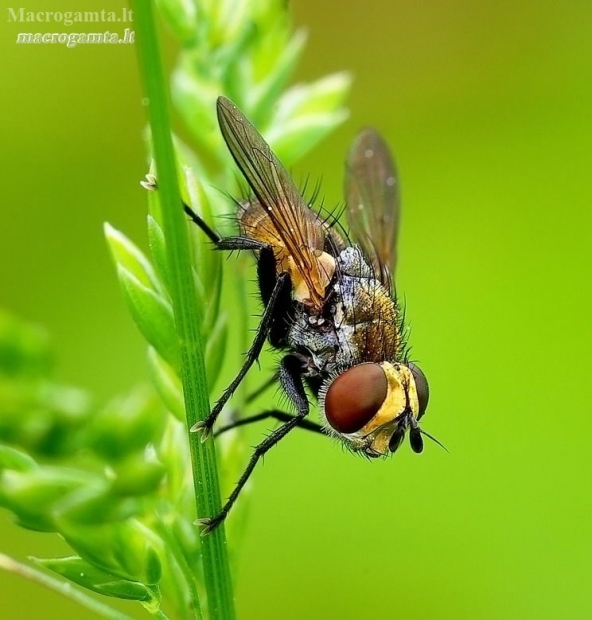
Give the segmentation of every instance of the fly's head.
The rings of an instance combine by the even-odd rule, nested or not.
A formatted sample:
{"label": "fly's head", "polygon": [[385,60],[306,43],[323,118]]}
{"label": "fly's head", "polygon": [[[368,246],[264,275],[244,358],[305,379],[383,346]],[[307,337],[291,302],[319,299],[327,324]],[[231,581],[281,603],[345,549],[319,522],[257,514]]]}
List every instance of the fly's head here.
{"label": "fly's head", "polygon": [[329,428],[353,450],[371,457],[385,456],[396,451],[401,444],[408,429],[412,451],[418,453],[423,450],[423,441],[419,421],[426,411],[429,397],[429,387],[424,373],[414,364],[381,362],[359,364],[328,380],[320,390],[319,403]]}

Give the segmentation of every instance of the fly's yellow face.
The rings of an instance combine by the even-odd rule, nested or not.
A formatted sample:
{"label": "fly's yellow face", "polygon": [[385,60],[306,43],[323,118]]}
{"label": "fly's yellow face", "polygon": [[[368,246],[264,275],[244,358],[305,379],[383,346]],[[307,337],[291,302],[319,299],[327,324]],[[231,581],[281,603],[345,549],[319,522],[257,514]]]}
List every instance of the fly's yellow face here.
{"label": "fly's yellow face", "polygon": [[353,449],[362,452],[371,457],[385,456],[396,451],[403,439],[406,432],[410,428],[411,447],[414,451],[420,452],[423,446],[418,421],[426,411],[429,397],[429,389],[424,373],[413,364],[383,362],[359,364],[338,375],[322,392],[320,400],[328,426]]}

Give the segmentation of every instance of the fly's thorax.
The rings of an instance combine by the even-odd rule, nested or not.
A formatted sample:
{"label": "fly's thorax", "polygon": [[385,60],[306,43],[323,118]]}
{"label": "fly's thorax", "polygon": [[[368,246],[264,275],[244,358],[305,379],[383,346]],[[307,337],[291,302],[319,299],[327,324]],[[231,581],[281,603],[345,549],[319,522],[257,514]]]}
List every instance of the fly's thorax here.
{"label": "fly's thorax", "polygon": [[306,256],[311,264],[315,266],[315,271],[310,273],[315,286],[312,292],[301,274],[301,269],[298,263],[293,256],[289,255],[278,261],[278,272],[284,271],[290,274],[292,283],[294,300],[308,306],[313,305],[314,293],[316,291],[321,297],[325,297],[325,291],[331,280],[335,271],[335,258],[322,250],[311,250],[303,247],[302,252],[312,256]]}
{"label": "fly's thorax", "polygon": [[[395,301],[382,283],[374,277],[374,273],[358,247],[349,247],[340,252],[336,262],[334,279],[320,316],[306,304],[296,304],[287,339],[289,346],[296,351],[307,352],[311,359],[310,369],[316,368],[320,375],[334,374],[338,368],[349,368],[367,362],[381,362],[387,359],[399,359],[405,346],[400,331],[399,309]],[[286,260],[284,270],[291,271],[290,263]]]}
{"label": "fly's thorax", "polygon": [[329,319],[318,317],[307,312],[304,306],[296,306],[287,335],[287,344],[290,349],[297,352],[306,359],[307,375],[323,376],[335,368],[339,344],[334,326]]}
{"label": "fly's thorax", "polygon": [[339,257],[339,264],[341,272],[346,275],[364,278],[373,278],[374,276],[373,268],[369,265],[362,252],[357,246],[349,246],[340,252]]}
{"label": "fly's thorax", "polygon": [[428,398],[427,379],[414,364],[392,363],[384,361],[380,363],[364,363],[353,367],[325,382],[320,391],[319,404],[328,429],[354,450],[363,452],[368,456],[384,456],[397,449],[408,427],[419,432],[418,420],[426,410]]}
{"label": "fly's thorax", "polygon": [[328,286],[332,279],[336,269],[335,257],[324,250],[327,231],[322,220],[311,210],[294,206],[284,209],[292,215],[284,221],[285,214],[281,219],[284,226],[278,226],[271,216],[274,207],[270,206],[264,208],[258,200],[242,202],[239,207],[238,218],[242,234],[265,244],[272,249],[276,262],[276,274],[289,273],[292,283],[294,300],[307,306],[317,313],[321,311]]}

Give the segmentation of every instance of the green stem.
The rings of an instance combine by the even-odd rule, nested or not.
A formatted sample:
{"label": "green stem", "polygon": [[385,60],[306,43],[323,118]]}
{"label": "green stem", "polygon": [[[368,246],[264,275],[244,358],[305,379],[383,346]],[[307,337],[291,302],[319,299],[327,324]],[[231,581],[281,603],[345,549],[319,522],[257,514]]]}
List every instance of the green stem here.
{"label": "green stem", "polygon": [[34,568],[21,563],[6,555],[0,553],[0,568],[23,577],[39,584],[76,602],[100,616],[109,620],[132,620],[131,617],[116,610],[107,605],[98,601],[79,590],[73,587],[71,583],[54,578]]}
{"label": "green stem", "polygon": [[[134,5],[138,38],[137,47],[145,91],[149,102],[148,109],[162,208],[162,220],[167,252],[167,260],[170,273],[170,288],[181,355],[181,368],[188,429],[208,415],[210,408],[204,362],[204,346],[200,331],[201,319],[192,274],[187,228],[177,181],[177,171],[170,126],[168,97],[150,0],[135,0]],[[209,617],[213,620],[232,620],[235,616],[231,580],[224,527],[220,526],[202,540],[204,578],[208,601]],[[189,433],[192,467],[198,517],[211,517],[219,512],[221,505],[215,446],[212,440],[201,443],[198,437]]]}

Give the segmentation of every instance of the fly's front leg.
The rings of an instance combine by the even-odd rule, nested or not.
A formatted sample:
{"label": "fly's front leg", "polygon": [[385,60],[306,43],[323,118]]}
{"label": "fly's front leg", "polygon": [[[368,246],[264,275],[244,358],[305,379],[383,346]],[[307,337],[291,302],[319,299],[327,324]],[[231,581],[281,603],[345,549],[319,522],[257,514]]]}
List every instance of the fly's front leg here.
{"label": "fly's front leg", "polygon": [[265,308],[254,339],[247,354],[243,365],[235,378],[222,394],[206,419],[199,422],[192,427],[193,432],[202,431],[202,440],[206,439],[210,433],[213,426],[223,407],[234,393],[249,370],[258,357],[271,330],[277,322],[275,314],[279,310],[281,315],[291,295],[291,284],[288,273],[283,273],[276,277],[275,266],[276,262],[272,249],[265,244],[253,239],[242,237],[231,237],[223,238],[210,228],[207,223],[188,206],[184,204],[184,210],[191,218],[193,222],[201,228],[215,245],[217,249],[226,250],[255,250],[259,251],[258,262],[258,273],[264,276],[267,293],[264,297]]}
{"label": "fly's front leg", "polygon": [[218,250],[260,250],[268,246],[258,241],[249,238],[237,236],[223,237],[216,232],[196,213],[187,205],[183,204],[184,211],[191,219],[208,237],[215,245]]}
{"label": "fly's front leg", "polygon": [[[285,292],[291,290],[291,285],[288,273],[283,273],[278,276],[271,296],[262,316],[260,323],[257,329],[255,337],[247,354],[243,365],[235,378],[226,389],[206,419],[195,424],[191,430],[194,432],[199,430],[203,431],[202,441],[206,439],[223,407],[236,390],[252,365],[257,359],[262,349],[268,334],[271,325],[274,319],[274,314],[277,300],[285,296]],[[270,248],[264,248],[261,252],[267,250],[271,252]]]}
{"label": "fly's front leg", "polygon": [[278,375],[281,384],[286,393],[297,407],[297,413],[289,418],[284,424],[272,432],[260,443],[256,447],[243,473],[237,483],[235,488],[217,516],[197,520],[198,524],[204,526],[202,535],[206,535],[218,526],[226,517],[254,469],[259,459],[271,448],[275,445],[293,429],[301,424],[309,411],[309,406],[302,380],[302,364],[295,356],[288,355],[282,361]]}

